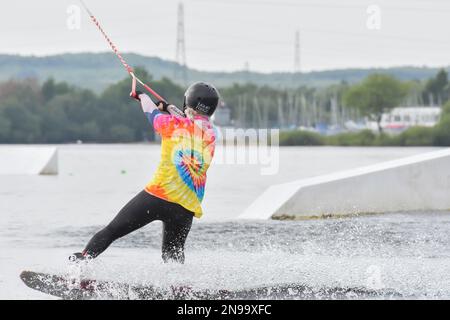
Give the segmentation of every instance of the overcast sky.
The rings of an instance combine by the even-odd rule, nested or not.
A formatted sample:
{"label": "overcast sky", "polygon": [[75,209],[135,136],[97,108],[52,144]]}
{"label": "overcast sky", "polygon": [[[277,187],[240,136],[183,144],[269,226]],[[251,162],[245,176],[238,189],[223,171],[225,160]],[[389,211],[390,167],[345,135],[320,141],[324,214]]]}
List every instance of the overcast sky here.
{"label": "overcast sky", "polygon": [[[378,1],[350,0],[184,0],[187,65],[196,69],[224,71],[243,70],[247,61],[250,70],[266,72],[279,71],[292,71],[294,67],[295,30],[300,29],[300,65],[302,71],[357,67],[382,67],[406,65],[450,66],[450,0],[382,0]],[[106,51],[110,48],[83,11],[80,30],[70,30],[67,26],[67,9],[72,4],[78,5],[78,0],[43,0],[35,1],[15,0],[2,3],[0,14],[0,53],[12,53],[42,55],[71,52],[97,52]],[[122,52],[132,52],[174,60],[175,56],[178,0],[128,0],[124,1],[98,0],[84,0]],[[367,10],[370,5],[376,5],[380,10],[380,15],[373,11],[368,14]],[[380,29],[376,29],[378,21]]]}

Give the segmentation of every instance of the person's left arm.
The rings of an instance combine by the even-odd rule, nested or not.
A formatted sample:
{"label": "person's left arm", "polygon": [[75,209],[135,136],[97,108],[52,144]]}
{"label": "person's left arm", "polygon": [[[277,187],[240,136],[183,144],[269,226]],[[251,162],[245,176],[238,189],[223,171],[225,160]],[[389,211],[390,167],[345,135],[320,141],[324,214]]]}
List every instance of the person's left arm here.
{"label": "person's left arm", "polygon": [[[140,101],[142,109],[148,120],[152,126],[155,131],[162,135],[164,135],[166,131],[170,131],[174,126],[176,127],[183,124],[184,120],[188,120],[183,116],[185,114],[174,105],[170,105],[163,101],[160,101],[157,106],[151,99],[148,95],[138,91],[134,94],[129,94],[134,98],[139,101]],[[164,113],[166,112],[170,114]]]}
{"label": "person's left arm", "polygon": [[149,122],[153,125],[155,117],[161,114],[162,114],[158,107],[151,99],[147,94],[143,94],[142,93],[138,94],[139,101],[141,102],[141,107]]}

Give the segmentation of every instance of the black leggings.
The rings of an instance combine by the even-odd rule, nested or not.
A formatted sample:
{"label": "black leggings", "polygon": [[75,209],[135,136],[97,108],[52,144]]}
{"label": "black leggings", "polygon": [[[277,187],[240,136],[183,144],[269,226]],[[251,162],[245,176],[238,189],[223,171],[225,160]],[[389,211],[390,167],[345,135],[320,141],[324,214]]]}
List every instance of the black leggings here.
{"label": "black leggings", "polygon": [[184,245],[192,224],[193,217],[193,213],[178,204],[169,202],[154,196],[144,191],[142,191],[128,202],[111,222],[91,239],[83,252],[95,258],[108,248],[112,242],[142,227],[155,220],[161,220],[163,223],[162,259],[166,262],[171,261],[184,263]]}

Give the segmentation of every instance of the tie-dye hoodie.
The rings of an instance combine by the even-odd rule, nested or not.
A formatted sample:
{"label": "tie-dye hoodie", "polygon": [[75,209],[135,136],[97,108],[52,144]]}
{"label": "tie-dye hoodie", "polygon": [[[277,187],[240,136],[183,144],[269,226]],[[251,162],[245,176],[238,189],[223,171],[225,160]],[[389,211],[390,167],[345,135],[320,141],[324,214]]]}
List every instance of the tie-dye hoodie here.
{"label": "tie-dye hoodie", "polygon": [[158,168],[151,181],[144,189],[151,194],[165,200],[179,204],[188,210],[194,213],[195,217],[200,218],[202,215],[201,203],[204,197],[207,174],[206,174],[214,154],[216,136],[214,128],[206,116],[196,115],[193,120],[185,118],[161,113],[158,109],[151,112],[145,112],[156,133],[160,135],[162,140],[161,145],[161,159]]}

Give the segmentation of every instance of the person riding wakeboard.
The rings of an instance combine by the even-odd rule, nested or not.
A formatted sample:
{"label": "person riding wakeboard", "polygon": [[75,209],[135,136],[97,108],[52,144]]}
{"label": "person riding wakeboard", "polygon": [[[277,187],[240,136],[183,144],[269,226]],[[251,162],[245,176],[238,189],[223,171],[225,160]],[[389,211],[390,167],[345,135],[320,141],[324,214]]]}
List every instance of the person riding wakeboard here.
{"label": "person riding wakeboard", "polygon": [[185,259],[184,248],[185,242],[192,225],[193,217],[200,218],[203,214],[201,204],[204,196],[207,171],[214,155],[216,137],[215,130],[210,120],[219,102],[219,94],[215,86],[202,82],[198,82],[191,85],[184,94],[183,110],[186,117],[180,116],[173,112],[166,114],[177,107],[161,101],[156,105],[149,96],[138,91],[129,95],[140,102],[144,113],[157,134],[161,135],[161,157],[159,165],[151,181],[143,190],[127,203],[107,226],[95,234],[82,252],[75,253],[69,257],[69,261],[78,261],[97,257],[103,252],[116,240],[156,220],[163,221],[162,258],[164,262],[174,261],[183,264]]}

